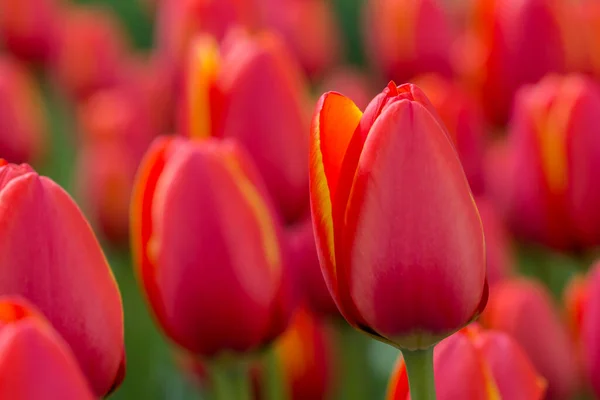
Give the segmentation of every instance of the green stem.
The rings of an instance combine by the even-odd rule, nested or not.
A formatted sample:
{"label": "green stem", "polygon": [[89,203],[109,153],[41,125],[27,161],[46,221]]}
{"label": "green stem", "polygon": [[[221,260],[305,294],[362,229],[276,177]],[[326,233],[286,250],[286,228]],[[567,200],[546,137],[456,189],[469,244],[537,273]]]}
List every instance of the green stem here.
{"label": "green stem", "polygon": [[251,400],[250,389],[249,374],[245,363],[241,362],[233,361],[229,363],[223,360],[218,360],[210,365],[210,369],[213,399],[216,400]]}
{"label": "green stem", "polygon": [[402,350],[403,356],[407,370],[409,381],[411,400],[436,400],[436,394],[434,378],[434,370],[433,357],[434,347],[427,348],[429,349],[412,351]]}
{"label": "green stem", "polygon": [[289,395],[280,361],[274,347],[267,350],[263,358],[263,380],[262,384],[266,400],[285,400],[289,399]]}

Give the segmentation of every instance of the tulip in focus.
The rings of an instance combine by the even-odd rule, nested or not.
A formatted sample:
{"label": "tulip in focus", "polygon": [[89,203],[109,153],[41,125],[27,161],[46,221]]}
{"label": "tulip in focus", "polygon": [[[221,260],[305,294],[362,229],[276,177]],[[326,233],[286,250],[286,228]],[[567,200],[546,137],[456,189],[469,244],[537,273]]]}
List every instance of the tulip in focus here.
{"label": "tulip in focus", "polygon": [[484,106],[488,119],[495,124],[502,124],[506,122],[513,107],[513,99],[517,90],[524,84],[535,83],[548,73],[565,71],[567,60],[561,24],[559,2],[543,0],[474,0],[470,12],[471,17],[468,23],[468,31],[455,47],[456,51],[453,62],[460,75],[464,76],[467,82],[478,94]]}
{"label": "tulip in focus", "polygon": [[352,326],[383,341],[408,350],[426,349],[467,324],[484,308],[487,298],[484,238],[481,223],[469,186],[450,137],[424,93],[413,84],[397,86],[392,82],[367,107],[364,114],[346,97],[334,92],[325,93],[318,102],[313,120],[310,147],[310,189],[312,214],[321,265],[329,290],[342,314]]}
{"label": "tulip in focus", "polygon": [[242,353],[257,349],[269,343],[286,328],[292,308],[282,242],[280,223],[269,201],[262,181],[240,146],[230,141],[209,140],[200,142],[165,137],[155,140],[142,162],[135,182],[132,204],[132,242],[137,274],[158,323],[169,338],[196,356],[213,358],[225,353]]}
{"label": "tulip in focus", "polygon": [[31,305],[21,298],[0,297],[0,399],[15,399],[44,400],[50,397],[68,400],[91,400],[95,398],[90,391],[87,380],[81,371],[69,346],[52,327],[44,317]]}
{"label": "tulip in focus", "polygon": [[572,322],[572,327],[577,340],[580,355],[587,381],[595,394],[600,398],[600,263],[597,262],[592,268],[585,279],[573,281],[569,286],[566,297],[567,309]]}
{"label": "tulip in focus", "polygon": [[265,182],[277,208],[288,222],[294,221],[308,211],[306,155],[308,151],[308,134],[309,116],[307,112],[308,98],[300,70],[286,50],[281,40],[269,33],[260,33],[253,36],[240,32],[234,32],[226,40],[220,52],[213,40],[203,35],[194,41],[189,60],[187,75],[186,96],[183,100],[180,131],[193,138],[219,137],[235,139],[244,146],[254,161]]}
{"label": "tulip in focus", "polygon": [[114,15],[104,8],[88,6],[71,6],[61,15],[57,54],[54,64],[54,71],[58,80],[68,94],[78,99],[85,98],[98,89],[106,88],[116,83],[118,79],[118,74],[123,65],[125,55],[128,49],[126,36]]}
{"label": "tulip in focus", "polygon": [[[544,380],[537,372],[529,359],[517,343],[508,334],[490,330],[483,330],[475,323],[443,340],[435,349],[434,356],[435,382],[438,400],[452,400],[456,399],[473,400],[543,400],[546,384]],[[393,372],[388,385],[387,400],[410,400],[406,367],[402,358],[400,358]]]}
{"label": "tulip in focus", "polygon": [[596,121],[600,108],[600,90],[594,82],[585,77],[572,75],[566,77],[550,76],[536,85],[523,88],[517,97],[514,116],[509,128],[504,167],[500,167],[495,178],[506,181],[504,189],[504,208],[508,211],[511,224],[521,238],[537,242],[560,249],[581,249],[600,244],[600,188],[597,184],[596,172],[600,167],[600,138]]}
{"label": "tulip in focus", "polygon": [[365,48],[384,78],[405,81],[418,74],[432,72],[448,76],[452,73],[449,57],[449,49],[453,40],[453,35],[449,18],[444,7],[444,2],[439,0],[366,0],[364,13],[365,17],[364,24]]}
{"label": "tulip in focus", "polygon": [[4,164],[0,169],[0,264],[0,295],[22,296],[38,308],[70,346],[95,395],[102,397],[118,386],[123,378],[125,363],[122,303],[118,287],[100,247],[89,225],[75,203],[64,190],[48,178],[39,176],[27,165]]}
{"label": "tulip in focus", "polygon": [[504,281],[494,286],[486,310],[482,316],[482,324],[488,328],[505,332],[514,338],[526,353],[539,373],[545,378],[548,384],[547,399],[571,399],[578,386],[579,373],[576,361],[576,351],[569,338],[566,326],[560,318],[545,287],[534,281],[514,279]]}
{"label": "tulip in focus", "polygon": [[46,117],[41,95],[34,79],[23,65],[8,57],[0,57],[0,157],[12,162],[38,162],[45,152],[46,138]]}
{"label": "tulip in focus", "polygon": [[484,153],[486,129],[482,111],[477,103],[458,85],[438,75],[429,74],[417,77],[413,80],[426,94],[438,113],[453,140],[473,192],[477,194],[484,192],[483,182],[482,167]]}
{"label": "tulip in focus", "polygon": [[5,48],[9,52],[22,60],[40,63],[45,63],[52,57],[56,47],[57,31],[57,19],[61,0],[0,0],[0,47]]}

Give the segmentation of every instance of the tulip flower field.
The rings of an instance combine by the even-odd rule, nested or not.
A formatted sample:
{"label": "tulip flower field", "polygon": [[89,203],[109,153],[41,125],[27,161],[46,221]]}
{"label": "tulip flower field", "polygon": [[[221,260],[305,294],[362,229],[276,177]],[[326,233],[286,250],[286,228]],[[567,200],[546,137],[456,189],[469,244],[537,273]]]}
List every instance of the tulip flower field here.
{"label": "tulip flower field", "polygon": [[0,400],[193,400],[600,400],[600,0],[0,0]]}

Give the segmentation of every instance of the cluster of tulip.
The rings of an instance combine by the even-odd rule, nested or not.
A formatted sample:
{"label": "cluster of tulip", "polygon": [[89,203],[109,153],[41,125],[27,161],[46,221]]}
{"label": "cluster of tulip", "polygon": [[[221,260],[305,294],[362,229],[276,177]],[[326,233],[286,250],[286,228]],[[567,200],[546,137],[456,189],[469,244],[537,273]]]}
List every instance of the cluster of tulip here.
{"label": "cluster of tulip", "polygon": [[[600,2],[596,0],[339,0],[153,0],[131,5],[155,22],[155,46],[137,50],[117,14],[108,7],[57,0],[0,0],[0,399],[92,399],[119,393],[127,370],[139,367],[135,354],[126,354],[127,320],[119,287],[102,249],[131,253],[134,273],[157,328],[167,340],[172,360],[198,392],[220,399],[361,399],[378,397],[374,364],[383,365],[369,345],[378,341],[399,356],[395,365],[384,365],[387,399],[559,400],[600,398],[600,260],[600,189],[594,176],[600,166],[600,128],[591,120],[600,115]],[[351,39],[359,32],[364,52]],[[350,66],[351,53],[363,55]]]}

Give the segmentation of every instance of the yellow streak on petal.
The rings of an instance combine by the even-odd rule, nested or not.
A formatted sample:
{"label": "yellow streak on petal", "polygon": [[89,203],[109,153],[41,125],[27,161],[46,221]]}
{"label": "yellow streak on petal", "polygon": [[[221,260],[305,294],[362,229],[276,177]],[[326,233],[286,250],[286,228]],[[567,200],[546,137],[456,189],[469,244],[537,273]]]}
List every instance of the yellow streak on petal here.
{"label": "yellow streak on petal", "polygon": [[487,400],[502,400],[499,390],[495,381],[492,374],[491,368],[485,360],[482,360],[482,366],[486,384]]}
{"label": "yellow streak on petal", "polygon": [[225,157],[224,165],[234,177],[234,182],[253,211],[259,226],[261,234],[261,238],[267,262],[272,271],[280,271],[281,267],[281,256],[278,238],[271,213],[258,190],[241,168],[237,160],[232,157]]}
{"label": "yellow streak on petal", "polygon": [[212,84],[216,81],[220,67],[220,55],[217,43],[212,37],[206,36],[202,36],[194,40],[190,53],[189,63],[187,95],[188,119],[190,136],[193,138],[206,138],[211,136],[211,118],[210,89]]}

